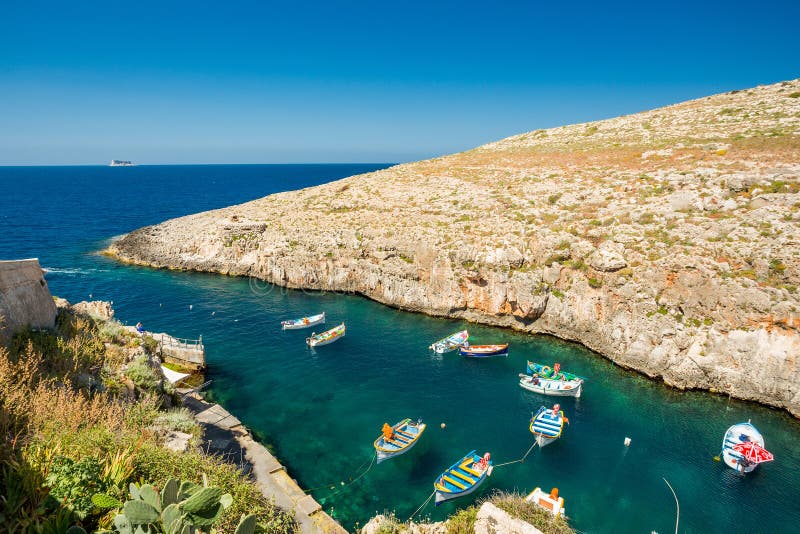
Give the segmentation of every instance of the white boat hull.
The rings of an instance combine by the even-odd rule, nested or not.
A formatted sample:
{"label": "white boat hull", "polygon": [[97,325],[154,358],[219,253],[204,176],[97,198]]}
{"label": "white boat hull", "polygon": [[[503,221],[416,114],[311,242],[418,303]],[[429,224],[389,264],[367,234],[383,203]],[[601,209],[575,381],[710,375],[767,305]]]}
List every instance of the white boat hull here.
{"label": "white boat hull", "polygon": [[468,495],[472,493],[482,484],[486,477],[484,477],[481,481],[467,490],[459,493],[454,494],[443,492],[436,490],[435,499],[435,505],[439,506],[438,505],[443,502],[454,499],[462,497]]}
{"label": "white boat hull", "polygon": [[[415,446],[421,437],[422,433],[426,430],[428,424],[421,423],[413,426],[416,426],[416,434],[414,434],[414,440],[410,442],[408,446],[394,451],[387,451],[377,447],[384,447],[385,443],[381,443],[381,437],[375,442],[376,452],[376,459],[378,464],[385,460],[399,456],[407,452]],[[394,428],[399,428],[396,424]]]}
{"label": "white boat hull", "polygon": [[534,383],[532,378],[527,376],[520,379],[519,385],[526,390],[545,395],[552,396],[568,396],[578,398],[581,396],[582,388],[582,381],[575,380],[573,381],[561,381],[555,380],[539,379],[538,383]]}
{"label": "white boat hull", "polygon": [[308,343],[309,346],[313,348],[314,347],[322,346],[330,344],[344,337],[345,333],[340,335],[335,338],[321,341],[311,340]]}
{"label": "white boat hull", "polygon": [[309,323],[297,324],[283,324],[282,327],[283,330],[287,330],[304,329],[313,326],[325,323],[325,317],[314,321],[310,321]]}
{"label": "white boat hull", "polygon": [[540,435],[536,435],[535,442],[536,440],[537,445],[541,448],[552,443],[558,439],[558,437],[547,437]]}
{"label": "white boat hull", "polygon": [[764,439],[760,432],[751,423],[740,423],[730,427],[725,434],[722,445],[722,459],[726,465],[740,473],[750,473],[758,466],[754,464],[744,464],[740,461],[745,457],[740,453],[732,449],[734,445],[744,442],[740,437],[744,435],[748,437],[750,441],[755,442],[763,448],[765,444]]}

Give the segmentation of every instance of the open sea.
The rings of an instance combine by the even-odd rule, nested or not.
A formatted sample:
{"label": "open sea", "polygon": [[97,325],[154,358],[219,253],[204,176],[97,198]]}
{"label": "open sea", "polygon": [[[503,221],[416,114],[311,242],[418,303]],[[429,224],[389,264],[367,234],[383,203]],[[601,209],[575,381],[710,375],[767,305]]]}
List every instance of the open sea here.
{"label": "open sea", "polygon": [[[53,294],[75,301],[90,299],[112,300],[120,321],[190,339],[203,335],[212,384],[208,394],[242,420],[275,453],[303,488],[310,488],[326,510],[351,531],[377,512],[393,511],[404,521],[425,501],[438,474],[470,450],[490,451],[496,464],[519,459],[534,441],[527,427],[532,410],[559,401],[570,422],[561,439],[541,450],[535,448],[525,462],[497,468],[476,494],[434,508],[431,503],[417,515],[437,520],[496,490],[527,492],[558,487],[572,525],[579,531],[597,533],[666,533],[675,531],[675,501],[663,479],[668,479],[680,501],[680,533],[759,533],[798,532],[800,518],[800,424],[787,413],[702,392],[681,392],[622,369],[584,347],[554,339],[397,311],[357,296],[287,290],[257,281],[215,275],[151,270],[118,264],[97,254],[114,236],[170,218],[251,200],[271,193],[311,186],[389,165],[347,165],[272,165],[0,167],[0,259],[39,257]],[[776,459],[743,478],[714,459],[727,426],[750,419],[761,432]],[[561,363],[563,369],[589,378],[580,400],[546,397],[524,391],[516,384],[527,359]],[[384,422],[393,423],[405,417],[421,418],[430,425],[419,444],[406,455],[369,467],[372,445]],[[510,357],[478,362],[456,354],[434,355],[426,349],[432,341],[468,326],[472,342],[511,342]],[[308,331],[280,331],[280,320],[326,311],[330,325],[347,322],[347,337],[331,345],[309,350],[303,341]],[[367,470],[354,484],[349,480]]]}

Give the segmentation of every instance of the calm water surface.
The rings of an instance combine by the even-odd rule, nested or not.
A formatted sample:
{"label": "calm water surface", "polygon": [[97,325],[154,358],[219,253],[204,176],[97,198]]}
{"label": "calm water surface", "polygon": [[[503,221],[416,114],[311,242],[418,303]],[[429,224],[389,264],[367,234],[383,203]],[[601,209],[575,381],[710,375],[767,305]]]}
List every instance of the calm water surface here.
{"label": "calm water surface", "polygon": [[[555,400],[519,389],[516,378],[527,358],[561,362],[564,369],[589,377],[582,399],[560,399],[570,423],[560,441],[531,453],[526,462],[497,468],[479,495],[498,489],[527,492],[538,486],[559,488],[574,527],[584,532],[674,532],[675,504],[663,478],[669,479],[681,502],[681,532],[794,532],[800,520],[800,424],[783,412],[700,392],[678,392],[619,368],[584,348],[550,338],[525,336],[497,329],[396,311],[355,296],[289,291],[262,283],[213,275],[169,272],[119,265],[95,254],[113,236],[169,218],[250,200],[273,192],[310,186],[387,165],[249,165],[237,166],[48,167],[0,168],[0,258],[40,257],[53,293],[75,301],[89,298],[113,300],[119,320],[182,337],[205,337],[212,396],[243,420],[277,454],[303,487],[323,487],[313,493],[348,529],[379,511],[393,510],[404,520],[431,494],[434,477],[469,450],[490,451],[496,463],[518,459],[533,442],[527,426],[532,411]],[[743,478],[714,460],[726,427],[749,418],[761,430],[776,461]],[[373,466],[357,483],[343,486],[369,458],[382,423],[420,417],[430,425],[419,445],[405,456]],[[436,357],[425,349],[431,341],[468,325],[474,342],[510,341],[512,354],[506,359],[473,362],[451,354]],[[311,351],[304,346],[304,331],[281,332],[279,320],[325,310],[332,325],[345,320],[349,330],[343,341]],[[469,497],[434,508],[430,505],[420,514],[437,520],[475,500]],[[632,437],[631,447],[622,446],[625,436]]]}

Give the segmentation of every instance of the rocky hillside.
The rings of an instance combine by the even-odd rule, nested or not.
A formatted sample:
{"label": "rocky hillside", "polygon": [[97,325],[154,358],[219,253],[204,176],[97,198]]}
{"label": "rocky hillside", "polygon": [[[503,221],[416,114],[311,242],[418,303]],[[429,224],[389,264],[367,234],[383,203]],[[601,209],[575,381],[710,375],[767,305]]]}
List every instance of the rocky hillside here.
{"label": "rocky hillside", "polygon": [[462,153],[404,165],[311,188],[274,195],[237,206],[180,218],[132,232],[114,244],[108,252],[125,261],[154,266],[252,276],[290,287],[351,291],[398,308],[460,318],[578,341],[617,362],[678,387],[711,389],[781,407],[800,417],[800,293],[800,79],[704,98],[629,116],[526,133]]}

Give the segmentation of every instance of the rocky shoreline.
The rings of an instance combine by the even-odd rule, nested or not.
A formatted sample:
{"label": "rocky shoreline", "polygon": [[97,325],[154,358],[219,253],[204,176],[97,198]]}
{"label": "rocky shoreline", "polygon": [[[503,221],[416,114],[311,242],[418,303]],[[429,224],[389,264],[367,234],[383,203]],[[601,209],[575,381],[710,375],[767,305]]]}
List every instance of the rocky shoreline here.
{"label": "rocky shoreline", "polygon": [[184,217],[137,230],[116,241],[107,252],[118,260],[159,268],[182,269],[252,277],[287,287],[356,293],[397,308],[555,336],[581,343],[615,362],[676,387],[705,389],[782,408],[800,417],[800,293],[800,80],[700,99],[634,115],[522,134],[460,154],[399,166],[303,190],[277,194],[237,206]]}

